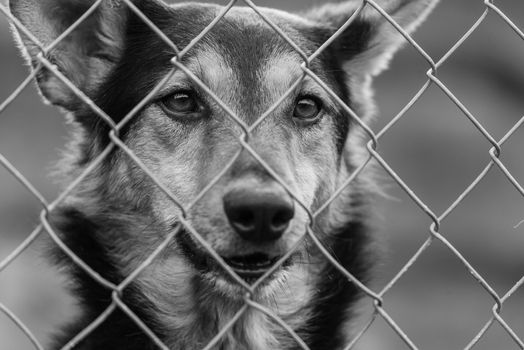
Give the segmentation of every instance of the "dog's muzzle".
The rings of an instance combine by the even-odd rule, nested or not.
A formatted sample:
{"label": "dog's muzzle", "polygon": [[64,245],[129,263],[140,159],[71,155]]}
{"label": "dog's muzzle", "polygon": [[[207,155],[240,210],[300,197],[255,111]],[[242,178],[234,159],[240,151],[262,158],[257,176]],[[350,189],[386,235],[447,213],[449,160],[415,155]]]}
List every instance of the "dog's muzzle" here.
{"label": "dog's muzzle", "polygon": [[[232,230],[238,237],[231,237],[232,241],[241,239],[245,245],[250,247],[249,252],[230,251],[226,253],[222,252],[221,258],[234,272],[248,283],[252,283],[268,272],[282,257],[282,249],[276,249],[278,242],[287,230],[295,214],[293,199],[277,181],[260,181],[252,179],[248,180],[239,180],[230,184],[222,198],[224,212]],[[231,281],[234,280],[220,264],[194,240],[188,232],[182,231],[177,235],[178,242],[184,254],[199,271],[205,276],[207,272],[213,272],[213,275],[220,275]],[[290,265],[292,259],[287,259],[285,263],[280,266],[268,278],[268,282],[283,269]]]}

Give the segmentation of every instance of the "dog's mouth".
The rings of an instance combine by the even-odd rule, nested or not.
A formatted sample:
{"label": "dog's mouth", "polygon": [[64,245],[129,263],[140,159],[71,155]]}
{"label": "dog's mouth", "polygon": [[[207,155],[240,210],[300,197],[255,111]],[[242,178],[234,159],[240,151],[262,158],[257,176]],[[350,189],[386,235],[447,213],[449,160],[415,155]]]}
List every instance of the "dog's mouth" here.
{"label": "dog's mouth", "polygon": [[[225,256],[221,256],[225,263],[240,277],[248,284],[252,284],[273,268],[273,266],[283,257],[280,255],[270,256],[269,254],[258,252],[245,255]],[[194,267],[203,274],[210,272],[214,272],[224,277],[232,283],[235,279],[209,254],[199,247],[191,238],[188,232],[182,230],[177,236],[177,241],[183,253]],[[276,277],[277,274],[288,267],[292,264],[293,255],[268,276],[268,281]]]}
{"label": "dog's mouth", "polygon": [[[249,282],[257,279],[263,276],[266,272],[270,270],[281,257],[280,255],[272,258],[266,254],[260,253],[255,253],[248,255],[234,256],[228,258],[224,257],[224,260],[240,277]],[[287,260],[282,267],[290,264]]]}

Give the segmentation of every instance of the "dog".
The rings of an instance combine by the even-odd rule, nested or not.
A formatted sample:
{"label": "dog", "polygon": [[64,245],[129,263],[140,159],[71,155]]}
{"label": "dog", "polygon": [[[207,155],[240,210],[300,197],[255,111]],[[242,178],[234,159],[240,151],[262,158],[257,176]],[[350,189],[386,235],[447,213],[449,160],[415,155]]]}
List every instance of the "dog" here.
{"label": "dog", "polygon": [[[43,55],[52,65],[116,124],[126,119],[119,131],[48,66],[41,65],[40,46],[14,24],[14,33],[25,58],[36,71],[36,82],[44,100],[66,111],[72,135],[57,172],[59,180],[67,185],[84,173],[84,178],[48,216],[52,229],[71,251],[103,278],[117,286],[140,267],[144,268],[118,293],[122,301],[168,349],[202,349],[237,316],[233,325],[212,345],[212,349],[302,349],[293,336],[280,325],[274,315],[295,332],[309,349],[342,349],[352,338],[363,293],[356,280],[368,284],[378,255],[372,232],[373,202],[376,185],[371,171],[364,171],[346,186],[342,186],[366,157],[366,136],[358,122],[337,100],[342,100],[367,124],[375,113],[371,83],[406,40],[373,6],[355,0],[323,5],[297,15],[265,7],[258,10],[281,30],[300,50],[278,34],[260,15],[248,7],[233,6],[198,42],[193,40],[222,12],[222,6],[200,3],[166,4],[157,0],[135,0],[131,3],[179,49],[190,48],[181,54],[148,25],[126,2],[115,0],[101,2],[79,25]],[[93,6],[95,0],[9,0],[11,12],[45,48]],[[82,312],[56,335],[52,348],[60,349],[99,317],[113,302],[112,290],[101,284],[60,249],[54,248],[51,256],[68,272]],[[82,350],[134,350],[157,349],[157,344],[118,306],[73,347]],[[437,0],[391,0],[378,3],[407,33],[413,32],[435,5]],[[309,57],[338,31],[355,12],[354,18],[319,55],[306,65],[315,76],[304,74],[304,56]],[[355,280],[349,278],[329,261],[314,241],[313,236]],[[168,242],[155,258],[141,266],[163,242]],[[116,136],[123,144],[114,146]],[[250,292],[245,286],[256,285]]]}

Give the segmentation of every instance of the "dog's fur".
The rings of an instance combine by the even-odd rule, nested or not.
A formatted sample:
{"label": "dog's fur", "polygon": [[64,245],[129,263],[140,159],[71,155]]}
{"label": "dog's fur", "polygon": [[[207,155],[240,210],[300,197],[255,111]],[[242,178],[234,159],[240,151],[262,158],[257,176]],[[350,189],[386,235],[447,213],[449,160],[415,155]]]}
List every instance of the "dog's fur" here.
{"label": "dog's fur", "polygon": [[[52,225],[69,248],[100,275],[117,285],[133,272],[176,227],[181,210],[125,152],[115,146],[52,214]],[[240,149],[241,129],[199,85],[180,69],[169,80],[121,131],[119,137],[152,173],[185,206],[209,184]],[[312,79],[308,77],[253,131],[248,143],[310,211],[315,212],[343,184],[362,159],[364,138],[360,126]],[[105,2],[45,57],[116,122],[122,120],[170,70],[175,51],[123,3],[114,0]],[[243,305],[244,290],[218,266],[209,266],[205,251],[186,228],[177,233],[170,245],[124,290],[123,299],[132,311],[171,349],[203,349]],[[301,56],[250,8],[235,7],[180,60],[245,123],[250,125],[278,100],[301,74]],[[295,255],[258,288],[251,297],[277,315],[293,329],[311,349],[340,349],[350,337],[356,304],[363,292],[340,273],[307,238]],[[404,39],[377,11],[368,5],[322,54],[309,67],[367,123],[374,112],[370,85],[372,77],[381,72]],[[309,220],[306,210],[295,202],[295,214],[282,238],[269,242],[253,242],[237,235],[228,222],[222,203],[225,194],[239,184],[247,188],[282,188],[260,163],[244,149],[215,185],[187,211],[187,221],[220,256],[283,256],[305,233]],[[365,173],[354,180],[316,219],[313,231],[336,260],[360,281],[366,283],[375,258],[369,227],[370,199],[374,184]],[[66,184],[81,174],[110,143],[108,125],[57,77],[44,68],[37,75],[38,87],[46,100],[67,110],[74,134],[59,170]],[[322,45],[350,16],[362,2],[355,0],[321,7],[299,15],[266,8],[260,10],[308,55]],[[190,3],[169,6],[156,0],[136,0],[133,4],[180,48],[186,47],[220,12],[220,6]],[[94,0],[10,0],[11,11],[43,45],[48,45],[92,5]],[[214,348],[219,349],[298,349],[298,344],[275,320],[251,306]],[[57,248],[54,255],[75,280],[75,291],[83,307],[81,317],[70,324],[54,342],[57,349],[92,322],[111,304],[111,292],[94,280]],[[135,350],[157,349],[151,340],[119,309],[75,348],[86,350]],[[412,32],[434,6],[436,0],[393,0],[378,2],[407,32]],[[172,114],[164,107],[179,90],[195,92],[203,113],[187,118]],[[321,103],[320,117],[309,123],[294,116],[295,104],[303,95]],[[37,65],[38,46],[18,30],[14,30],[22,50],[34,69]]]}

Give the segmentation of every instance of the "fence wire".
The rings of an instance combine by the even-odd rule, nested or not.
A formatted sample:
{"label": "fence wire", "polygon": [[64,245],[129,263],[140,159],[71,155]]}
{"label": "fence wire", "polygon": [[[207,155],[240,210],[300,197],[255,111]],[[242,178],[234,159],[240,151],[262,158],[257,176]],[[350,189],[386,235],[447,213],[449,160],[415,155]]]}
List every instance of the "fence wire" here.
{"label": "fence wire", "polygon": [[[0,105],[0,114],[13,102],[34,78],[40,69],[46,68],[72,90],[110,129],[109,135],[111,142],[103,152],[52,202],[47,201],[44,197],[7,158],[0,153],[0,164],[41,203],[40,223],[19,246],[0,262],[0,273],[5,269],[42,234],[48,234],[52,239],[72,260],[101,285],[112,291],[112,302],[103,313],[65,345],[62,349],[72,349],[105,321],[115,310],[120,309],[161,349],[170,350],[125,303],[122,298],[123,291],[171,242],[181,228],[186,229],[236,282],[245,289],[245,304],[203,349],[212,349],[226,334],[249,308],[254,308],[270,317],[291,335],[301,349],[308,349],[307,345],[286,323],[270,310],[252,299],[253,291],[309,238],[338,270],[373,300],[374,312],[344,349],[353,349],[359,340],[380,316],[410,349],[419,349],[408,335],[387,312],[384,297],[417,261],[426,250],[437,241],[441,243],[462,262],[464,267],[476,280],[493,301],[492,315],[464,349],[472,349],[479,342],[494,323],[499,323],[519,348],[524,349],[524,342],[501,315],[503,304],[524,285],[524,276],[504,294],[499,294],[461,253],[440,231],[441,224],[484,178],[493,167],[497,167],[520,195],[524,196],[524,188],[506,167],[501,159],[504,145],[524,123],[524,116],[498,141],[438,77],[438,70],[477,29],[489,15],[498,16],[524,41],[524,33],[507,15],[490,0],[482,1],[485,9],[481,16],[442,58],[435,60],[373,0],[362,0],[356,11],[332,37],[314,53],[309,56],[274,23],[260,11],[252,0],[230,0],[212,22],[184,48],[179,48],[134,5],[131,0],[120,0],[177,53],[172,59],[173,68],[152,91],[117,124],[86,95],[69,80],[46,58],[46,54],[55,47],[101,5],[105,0],[96,0],[90,9],[49,45],[43,45],[0,3],[0,10],[17,29],[28,37],[41,51],[37,58],[38,66]],[[182,213],[177,227],[134,272],[118,285],[106,280],[78,257],[59,237],[49,223],[48,216],[115,148],[121,149],[179,208]],[[120,131],[154,96],[177,70],[181,70],[213,99],[242,130],[242,135],[238,140],[241,148],[212,181],[189,203],[181,203],[119,138]],[[328,201],[315,212],[309,210],[278,175],[257,153],[249,144],[251,133],[264,119],[274,111],[306,76],[310,77],[342,107],[369,137],[367,158],[360,164]],[[306,235],[269,271],[252,285],[248,284],[234,272],[191,225],[186,218],[186,213],[214,186],[233,164],[242,151],[247,151],[281,185],[308,214],[310,219]],[[431,221],[427,238],[415,253],[393,278],[380,291],[373,291],[341,266],[321,243],[314,230],[315,219],[353,182],[373,159],[378,163]],[[181,63],[182,57],[203,38],[232,8],[240,3],[247,5],[303,58],[302,74],[283,96],[249,127],[200,80]],[[428,64],[427,79],[420,89],[393,119],[376,133],[309,68],[309,64],[340,35],[366,7],[373,8],[393,26]],[[491,145],[489,152],[490,161],[472,183],[440,214],[431,209],[393,169],[377,150],[380,140],[392,126],[398,123],[432,85],[437,87],[458,107],[465,117]],[[17,316],[0,302],[0,312],[6,315],[27,337],[37,350],[45,349],[31,331]]]}

